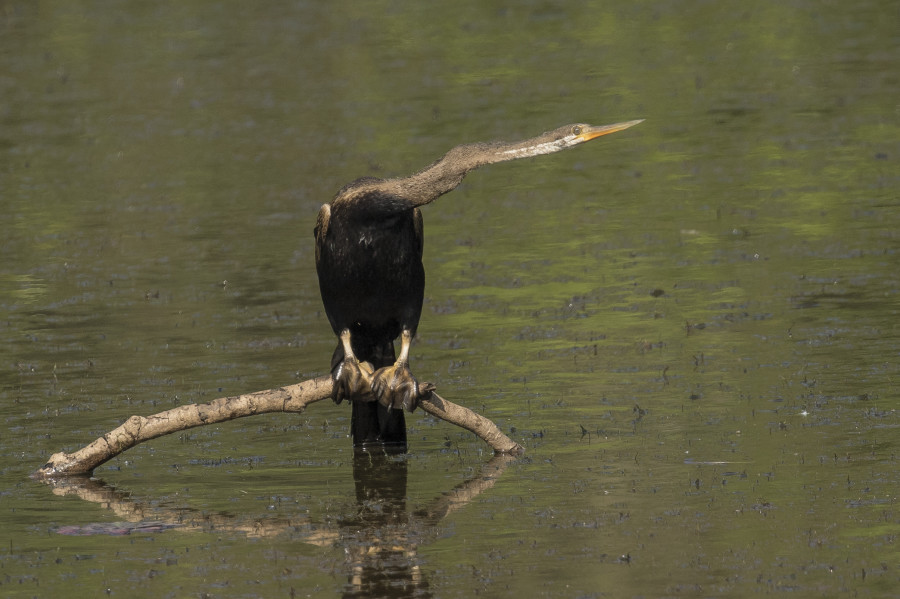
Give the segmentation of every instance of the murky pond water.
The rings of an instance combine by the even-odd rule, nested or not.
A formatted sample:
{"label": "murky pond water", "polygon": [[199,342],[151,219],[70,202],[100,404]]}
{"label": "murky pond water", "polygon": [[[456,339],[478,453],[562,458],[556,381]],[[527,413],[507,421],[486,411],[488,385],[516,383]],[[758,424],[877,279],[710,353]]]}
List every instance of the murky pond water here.
{"label": "murky pond water", "polygon": [[[900,584],[898,357],[900,346],[900,46],[893,3],[786,3],[759,5],[659,2],[556,6],[533,1],[500,8],[477,2],[403,8],[390,3],[90,5],[10,2],[0,5],[0,324],[0,453],[0,595],[15,597],[559,596],[886,596]],[[294,382],[326,372],[334,342],[318,296],[311,233],[317,207],[357,175],[408,175],[460,142],[524,138],[574,120],[600,124],[645,117],[642,125],[569,152],[485,168],[425,211],[427,292],[412,369],[447,397],[489,416],[528,450],[521,460],[494,460],[482,441],[433,419],[412,415],[408,456],[354,459],[347,436],[349,409],[322,401],[301,415],[260,416],[193,430],[139,446],[95,471],[96,478],[49,485],[28,478],[52,453],[79,448],[133,415]]]}

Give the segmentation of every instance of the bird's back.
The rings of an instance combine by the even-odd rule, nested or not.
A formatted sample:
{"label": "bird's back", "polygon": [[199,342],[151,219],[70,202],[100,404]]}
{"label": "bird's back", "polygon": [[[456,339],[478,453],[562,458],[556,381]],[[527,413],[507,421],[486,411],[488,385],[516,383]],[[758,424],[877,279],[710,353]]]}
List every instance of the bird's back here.
{"label": "bird's back", "polygon": [[317,252],[317,269],[321,294],[327,315],[335,333],[350,329],[352,338],[361,345],[377,346],[394,340],[403,328],[408,328],[414,335],[419,320],[424,293],[424,269],[422,265],[422,219],[417,208],[380,216],[368,206],[363,211],[351,206],[334,203],[321,209],[328,212],[326,223],[320,222],[316,232]]}

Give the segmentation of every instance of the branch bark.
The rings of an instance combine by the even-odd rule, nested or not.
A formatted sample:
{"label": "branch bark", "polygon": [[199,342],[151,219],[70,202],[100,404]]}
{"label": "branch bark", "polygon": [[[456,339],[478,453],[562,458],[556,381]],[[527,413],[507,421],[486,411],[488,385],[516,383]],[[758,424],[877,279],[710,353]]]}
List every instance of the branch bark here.
{"label": "branch bark", "polygon": [[[58,452],[52,455],[47,463],[34,473],[32,477],[40,479],[89,474],[98,466],[136,445],[162,436],[192,428],[259,414],[277,412],[302,413],[308,405],[331,397],[333,381],[329,374],[297,384],[246,394],[216,399],[207,403],[184,405],[149,416],[132,416],[120,426],[73,453]],[[525,450],[500,431],[492,421],[450,401],[431,391],[419,399],[419,408],[431,415],[468,430],[481,438],[499,454],[521,455]]]}

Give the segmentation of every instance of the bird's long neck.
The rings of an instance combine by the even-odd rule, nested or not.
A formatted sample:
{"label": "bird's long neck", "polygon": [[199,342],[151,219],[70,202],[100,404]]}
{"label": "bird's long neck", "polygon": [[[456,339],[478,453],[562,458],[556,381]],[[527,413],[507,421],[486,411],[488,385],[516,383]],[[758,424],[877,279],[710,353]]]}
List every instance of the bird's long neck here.
{"label": "bird's long neck", "polygon": [[410,199],[416,207],[429,203],[458,186],[469,172],[485,165],[555,152],[565,147],[556,140],[547,139],[547,134],[538,137],[518,142],[496,142],[467,144],[455,147],[430,166],[407,178],[388,180],[395,183],[402,195]]}
{"label": "bird's long neck", "polygon": [[395,183],[399,194],[410,200],[413,205],[420,206],[431,202],[456,188],[468,173],[482,165],[489,163],[483,151],[479,151],[484,144],[470,144],[452,149],[440,159],[412,176],[400,179],[387,180]]}
{"label": "bird's long neck", "polygon": [[440,159],[412,176],[385,180],[367,179],[360,180],[341,191],[335,199],[334,205],[354,206],[358,210],[364,210],[363,203],[372,204],[366,210],[385,214],[425,205],[457,187],[469,172],[484,165],[551,153],[567,148],[576,143],[574,135],[569,135],[570,125],[523,141],[515,142],[499,142],[464,144],[451,149]]}

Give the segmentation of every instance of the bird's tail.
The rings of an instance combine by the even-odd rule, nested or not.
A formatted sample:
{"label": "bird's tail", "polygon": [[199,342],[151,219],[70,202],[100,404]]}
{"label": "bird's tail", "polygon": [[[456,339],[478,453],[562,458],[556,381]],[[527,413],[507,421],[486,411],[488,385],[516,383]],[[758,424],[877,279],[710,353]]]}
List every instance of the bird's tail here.
{"label": "bird's tail", "polygon": [[354,448],[364,450],[383,450],[389,453],[401,453],[407,451],[405,416],[403,411],[388,408],[377,402],[364,402],[352,401],[351,432]]}

